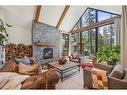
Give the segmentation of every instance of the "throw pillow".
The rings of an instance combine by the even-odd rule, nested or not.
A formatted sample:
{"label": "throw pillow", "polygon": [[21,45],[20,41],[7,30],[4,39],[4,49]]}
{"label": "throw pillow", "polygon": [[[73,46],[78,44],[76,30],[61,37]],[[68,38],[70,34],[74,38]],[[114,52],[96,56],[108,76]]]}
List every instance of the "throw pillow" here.
{"label": "throw pillow", "polygon": [[15,72],[15,67],[18,65],[13,61],[8,61],[0,68],[0,72]]}
{"label": "throw pillow", "polygon": [[21,62],[22,62],[22,59],[16,58],[15,57],[15,61],[17,65]]}
{"label": "throw pillow", "polygon": [[123,65],[119,64],[117,64],[112,71],[109,76],[112,77],[116,78],[121,79],[124,77],[125,73]]}
{"label": "throw pillow", "polygon": [[23,74],[30,75],[38,74],[40,72],[38,71],[40,68],[38,64],[36,64],[29,66],[24,64],[20,62],[18,66],[19,74]]}
{"label": "throw pillow", "polygon": [[79,54],[76,53],[72,54],[72,59],[78,59],[78,55]]}
{"label": "throw pillow", "polygon": [[86,64],[81,64],[81,67],[83,68],[90,67],[88,68],[93,68],[93,65],[89,63],[84,63]]}
{"label": "throw pillow", "polygon": [[15,61],[18,65],[20,62],[26,65],[30,65],[30,61],[28,57],[26,55],[25,57],[21,58],[23,59],[15,58]]}
{"label": "throw pillow", "polygon": [[28,57],[26,56],[22,58],[24,59],[21,61],[26,65],[30,65],[30,61]]}

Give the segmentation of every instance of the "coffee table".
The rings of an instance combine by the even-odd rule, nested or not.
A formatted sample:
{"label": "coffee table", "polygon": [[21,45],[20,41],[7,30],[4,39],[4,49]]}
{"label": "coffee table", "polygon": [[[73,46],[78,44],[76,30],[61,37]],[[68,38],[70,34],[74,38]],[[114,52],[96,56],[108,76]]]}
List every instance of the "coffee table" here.
{"label": "coffee table", "polygon": [[[64,79],[77,72],[78,70],[80,73],[80,63],[73,62],[69,61],[64,64],[65,65],[60,65],[59,62],[55,61],[57,62],[52,62],[48,64],[49,66],[50,67],[56,69],[57,72],[61,74],[60,75],[61,82],[63,82]],[[69,73],[68,74],[68,72],[69,72]]]}

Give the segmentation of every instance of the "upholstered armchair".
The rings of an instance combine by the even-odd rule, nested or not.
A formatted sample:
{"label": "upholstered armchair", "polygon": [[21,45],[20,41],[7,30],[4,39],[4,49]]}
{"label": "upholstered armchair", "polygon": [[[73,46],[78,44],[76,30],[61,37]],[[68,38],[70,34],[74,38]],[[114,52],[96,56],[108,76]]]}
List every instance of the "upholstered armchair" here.
{"label": "upholstered armchair", "polygon": [[82,57],[78,54],[71,54],[69,57],[69,61],[80,63],[81,63],[81,59]]}
{"label": "upholstered armchair", "polygon": [[[83,68],[83,75],[84,87],[86,87],[87,85],[87,87],[92,89],[93,87],[92,82],[92,78],[91,73],[92,75],[92,69],[90,68]],[[105,70],[109,73],[111,73],[111,72],[113,68],[110,66],[108,66],[100,64],[94,64],[94,68],[99,68],[97,69]]]}
{"label": "upholstered armchair", "polygon": [[[95,68],[107,71],[108,84],[108,88],[111,89],[127,89],[127,69],[124,68],[125,75],[124,76],[122,79],[120,79],[110,76],[110,75],[114,68],[112,66],[101,64],[94,64],[94,68]],[[84,87],[88,86],[86,87],[93,89],[92,80],[91,73],[92,75],[92,69],[90,68],[83,68],[83,75]]]}
{"label": "upholstered armchair", "polygon": [[114,77],[108,76],[109,85],[108,83],[109,86],[109,89],[127,89],[127,69],[125,67],[124,69],[124,73],[125,73],[123,78],[121,79],[116,78]]}

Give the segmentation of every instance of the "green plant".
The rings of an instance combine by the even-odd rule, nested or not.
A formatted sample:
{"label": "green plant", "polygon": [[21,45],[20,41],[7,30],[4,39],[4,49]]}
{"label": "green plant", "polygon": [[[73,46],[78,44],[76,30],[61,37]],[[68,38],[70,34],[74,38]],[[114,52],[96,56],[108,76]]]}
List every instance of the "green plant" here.
{"label": "green plant", "polygon": [[120,58],[120,46],[111,46],[113,47],[108,47],[104,48],[101,50],[97,52],[97,56],[99,60],[98,62],[100,63],[107,62],[111,62],[113,66],[117,64],[119,62]]}
{"label": "green plant", "polygon": [[7,29],[8,27],[12,27],[12,26],[8,24],[3,22],[1,18],[0,21],[0,44],[3,44],[4,41],[8,41],[8,40],[9,34],[8,36]]}

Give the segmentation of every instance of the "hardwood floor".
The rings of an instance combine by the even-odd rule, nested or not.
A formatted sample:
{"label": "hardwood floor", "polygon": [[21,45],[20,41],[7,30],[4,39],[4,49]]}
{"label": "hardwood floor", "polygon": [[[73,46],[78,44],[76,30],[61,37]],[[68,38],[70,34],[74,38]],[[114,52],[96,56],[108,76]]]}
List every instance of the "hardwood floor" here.
{"label": "hardwood floor", "polygon": [[67,90],[71,90],[75,89],[80,90],[84,89],[83,84],[83,71],[84,70],[80,69],[81,70],[79,74],[79,72],[76,73],[72,76],[62,82],[60,80],[59,82],[56,86],[56,88],[57,90],[62,89],[62,90],[66,89]]}

